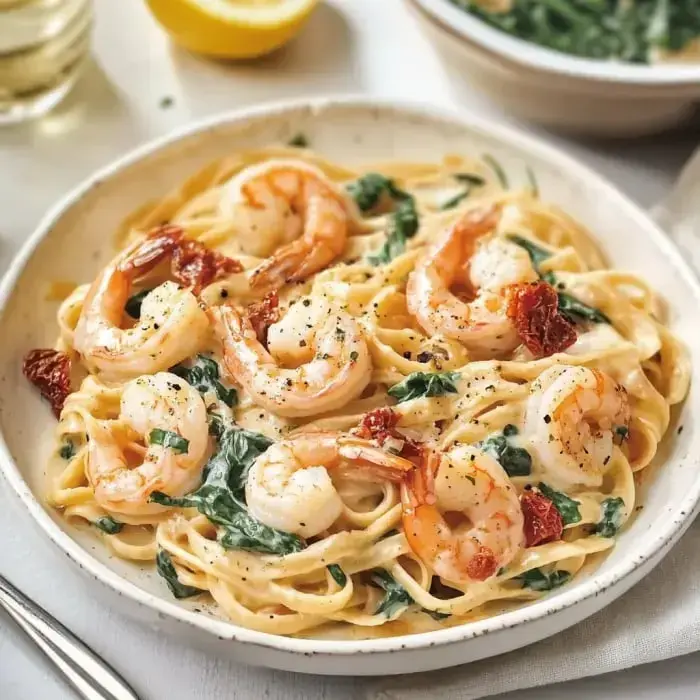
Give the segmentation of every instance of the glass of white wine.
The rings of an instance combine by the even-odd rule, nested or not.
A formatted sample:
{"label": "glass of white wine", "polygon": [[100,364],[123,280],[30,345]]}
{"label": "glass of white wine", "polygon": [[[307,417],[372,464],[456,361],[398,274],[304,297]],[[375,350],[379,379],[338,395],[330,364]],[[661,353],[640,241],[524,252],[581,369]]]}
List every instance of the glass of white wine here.
{"label": "glass of white wine", "polygon": [[0,0],[0,124],[14,123],[43,115],[57,104],[71,89],[89,52],[92,17],[91,0]]}

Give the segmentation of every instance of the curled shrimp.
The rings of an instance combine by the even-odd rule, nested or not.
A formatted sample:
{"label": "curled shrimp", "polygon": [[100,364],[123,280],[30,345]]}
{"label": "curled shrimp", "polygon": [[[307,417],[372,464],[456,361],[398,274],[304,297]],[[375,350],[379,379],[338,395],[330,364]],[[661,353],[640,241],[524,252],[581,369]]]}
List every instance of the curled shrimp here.
{"label": "curled shrimp", "polygon": [[[474,446],[460,446],[444,454],[430,453],[419,468],[409,475],[402,485],[403,525],[406,538],[413,552],[436,574],[445,580],[459,582],[482,581],[492,576],[502,567],[507,566],[522,549],[524,541],[523,527],[524,521],[517,493],[505,471],[495,459]],[[443,516],[445,512],[459,513],[466,517],[466,523],[452,527]]]}
{"label": "curled shrimp", "polygon": [[274,444],[254,462],[249,472],[246,484],[246,501],[252,515],[265,524],[306,538],[316,536],[331,526],[342,513],[343,503],[334,486],[329,472],[343,473],[357,479],[381,482],[388,481],[399,482],[406,473],[414,469],[414,465],[409,461],[385,451],[368,440],[334,432],[315,432],[299,434]]}
{"label": "curled shrimp", "polygon": [[551,482],[562,486],[579,485],[599,487],[612,456],[615,428],[626,434],[630,418],[628,397],[624,388],[602,371],[579,366],[554,366],[543,372],[532,385],[526,409],[525,432]]}
{"label": "curled shrimp", "polygon": [[97,277],[87,294],[74,335],[74,346],[91,372],[101,373],[105,379],[123,379],[161,371],[195,354],[207,337],[209,322],[193,293],[168,280],[150,292],[142,302],[140,319],[132,328],[123,328],[125,313],[124,309],[134,283],[172,253],[179,242],[181,234],[175,232],[136,242],[116,257]]}
{"label": "curled shrimp", "polygon": [[[255,403],[280,416],[291,417],[309,416],[337,409],[359,396],[369,383],[372,366],[368,347],[358,323],[347,312],[331,310],[315,327],[305,327],[293,358],[296,366],[292,368],[281,367],[277,361],[259,341],[249,320],[232,306],[218,306],[207,310],[216,334],[222,343],[224,365],[235,380],[241,384]],[[272,325],[270,335],[275,337]]]}
{"label": "curled shrimp", "polygon": [[[108,511],[133,515],[145,515],[161,511],[163,507],[149,502],[150,494],[157,490],[174,497],[184,495],[198,486],[208,447],[208,430],[206,409],[200,394],[184,380],[172,373],[162,372],[151,376],[143,376],[129,382],[123,391],[120,407],[120,418],[126,426],[126,439],[119,439],[112,423],[91,418],[87,422],[88,446],[87,476],[94,490],[95,500]],[[174,446],[166,446],[154,436],[154,430],[171,432],[180,441]]]}
{"label": "curled shrimp", "polygon": [[347,238],[349,226],[355,215],[350,202],[320,170],[302,161],[290,160],[270,160],[243,170],[227,184],[227,201],[231,209],[230,214],[245,237],[259,240],[263,237],[274,241],[279,246],[273,254],[252,273],[250,280],[251,288],[262,290],[275,290],[289,282],[301,281],[325,267],[343,252]]}
{"label": "curled shrimp", "polygon": [[[446,231],[418,264],[409,277],[407,288],[407,305],[422,327],[432,335],[438,334],[458,340],[476,355],[487,357],[513,350],[520,342],[517,332],[507,314],[507,300],[503,292],[508,285],[536,280],[537,276],[527,252],[519,246],[499,236],[487,236],[496,226],[500,212],[497,207],[470,212]],[[452,291],[452,287],[461,287],[472,301],[463,301]]]}

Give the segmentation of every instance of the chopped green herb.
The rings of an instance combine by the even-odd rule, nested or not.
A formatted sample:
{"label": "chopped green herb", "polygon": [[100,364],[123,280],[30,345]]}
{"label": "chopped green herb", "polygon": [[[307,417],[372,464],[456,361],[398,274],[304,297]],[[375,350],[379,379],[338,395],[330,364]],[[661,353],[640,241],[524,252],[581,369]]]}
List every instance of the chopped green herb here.
{"label": "chopped green herb", "polygon": [[74,444],[70,439],[66,439],[63,443],[59,450],[59,455],[62,459],[67,460],[71,459],[76,453],[76,448]]}
{"label": "chopped green herb", "polygon": [[501,164],[490,154],[484,154],[482,157],[483,161],[488,164],[495,174],[499,183],[503,189],[508,189],[509,185],[509,180]]}
{"label": "chopped green herb", "polygon": [[295,135],[288,141],[288,145],[293,147],[302,148],[309,148],[309,143],[308,138],[301,131]]}
{"label": "chopped green herb", "polygon": [[415,372],[407,376],[404,380],[388,389],[389,395],[397,399],[399,403],[422,397],[436,397],[445,395],[449,393],[458,393],[454,382],[460,378],[460,374],[456,372],[433,373]]}
{"label": "chopped green herb", "polygon": [[531,473],[532,461],[531,456],[526,449],[516,446],[510,444],[508,437],[514,435],[510,429],[506,436],[506,429],[513,426],[506,426],[502,435],[496,435],[488,438],[483,444],[483,450],[489,453],[498,461],[509,476],[526,476]]}
{"label": "chopped green herb", "polygon": [[235,389],[225,387],[220,380],[220,370],[216,361],[200,353],[191,367],[180,364],[173,366],[170,371],[185,380],[202,394],[211,391],[224,403],[230,407],[237,405],[237,393]]}
{"label": "chopped green herb", "polygon": [[418,213],[415,206],[415,200],[410,197],[399,202],[391,217],[386,240],[376,255],[367,257],[370,263],[375,266],[388,263],[405,251],[407,240],[411,239],[417,233],[419,225]]}
{"label": "chopped green herb", "polygon": [[615,442],[618,444],[622,444],[629,436],[629,427],[622,425],[618,426],[615,426],[613,431],[614,433]]}
{"label": "chopped green herb", "polygon": [[468,189],[457,194],[450,198],[440,205],[440,210],[445,211],[453,208],[457,206],[464,200],[470,196],[472,190]]}
{"label": "chopped green herb", "polygon": [[629,3],[616,0],[513,0],[505,11],[495,11],[484,6],[483,0],[450,0],[453,4],[472,14],[493,27],[523,40],[563,53],[596,60],[617,60],[634,63],[650,63],[659,48],[673,52],[681,50],[700,35],[700,14],[696,0],[635,0]]}
{"label": "chopped green herb", "polygon": [[219,541],[225,549],[240,549],[257,552],[282,555],[300,551],[305,548],[304,542],[296,535],[280,531],[263,524],[249,514],[245,502],[245,484],[250,467],[257,457],[269,447],[271,441],[263,435],[235,428],[224,429],[219,444],[219,449],[210,459],[203,472],[204,482],[197,490],[184,497],[174,498],[160,492],[154,492],[149,499],[159,505],[196,508],[213,523],[224,528]]}
{"label": "chopped green herb", "polygon": [[621,497],[605,499],[601,504],[601,520],[596,526],[595,532],[603,537],[609,538],[614,536],[619,530],[622,524],[625,513],[624,512],[625,503]]}
{"label": "chopped green herb", "polygon": [[141,315],[141,307],[144,299],[153,289],[145,289],[135,294],[128,299],[125,305],[125,312],[131,317],[135,319],[139,319]]}
{"label": "chopped green herb", "polygon": [[410,195],[397,188],[393,180],[379,173],[367,173],[347,186],[347,191],[354,200],[362,212],[368,212],[378,206],[383,195],[388,196],[391,200],[398,201],[404,200],[410,198]]}
{"label": "chopped green herb", "polygon": [[182,584],[179,580],[170,556],[165,550],[159,549],[156,556],[156,564],[159,575],[164,578],[167,585],[175,598],[181,599],[200,594],[203,591],[194,587]]}
{"label": "chopped green herb", "polygon": [[339,565],[335,564],[332,564],[327,566],[329,572],[336,583],[341,587],[345,587],[347,580],[347,576]]}
{"label": "chopped green herb", "polygon": [[218,440],[220,440],[223,434],[225,428],[224,419],[220,413],[208,406],[207,411],[207,415],[209,428],[208,433]]}
{"label": "chopped green herb", "polygon": [[522,583],[522,588],[529,588],[535,591],[549,591],[564,584],[571,578],[571,574],[565,570],[556,570],[550,573],[544,573],[539,567],[528,571],[514,578]]}
{"label": "chopped green herb", "polygon": [[189,448],[189,441],[176,433],[171,431],[155,428],[149,434],[148,443],[160,445],[166,448],[171,448],[177,453],[187,453]]}
{"label": "chopped green herb", "polygon": [[449,210],[459,205],[462,201],[470,196],[474,188],[485,185],[485,179],[478,175],[470,173],[456,173],[452,175],[455,180],[468,186],[461,192],[452,197],[443,203],[440,207],[441,210]]}
{"label": "chopped green herb", "polygon": [[99,529],[106,533],[111,535],[119,533],[122,529],[124,524],[115,520],[110,516],[103,516],[94,521],[93,524]]}
{"label": "chopped green herb", "polygon": [[550,500],[561,514],[564,525],[574,524],[580,522],[582,518],[579,508],[580,502],[570,498],[565,494],[553,489],[540,481],[538,488],[542,494]]}
{"label": "chopped green herb", "polygon": [[350,360],[354,362],[355,360],[356,362],[360,354],[356,351],[351,351],[350,356]]}
{"label": "chopped green herb", "polygon": [[485,185],[486,181],[482,176],[472,173],[455,173],[451,175],[455,180],[461,183],[468,184],[474,186],[481,186]]}
{"label": "chopped green herb", "polygon": [[384,569],[375,569],[370,576],[372,584],[384,590],[385,594],[374,614],[384,614],[388,619],[393,619],[414,602],[408,592]]}
{"label": "chopped green herb", "polygon": [[516,425],[508,424],[504,426],[502,433],[506,437],[510,437],[518,435],[519,431]]}

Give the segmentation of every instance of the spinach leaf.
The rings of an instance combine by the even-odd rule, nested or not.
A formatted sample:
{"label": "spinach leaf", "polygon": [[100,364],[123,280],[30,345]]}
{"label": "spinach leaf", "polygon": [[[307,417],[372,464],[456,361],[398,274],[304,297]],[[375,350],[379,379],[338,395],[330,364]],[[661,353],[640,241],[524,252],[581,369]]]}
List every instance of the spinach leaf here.
{"label": "spinach leaf", "polygon": [[309,148],[309,141],[305,134],[298,132],[288,141],[287,145],[292,147],[303,148]]}
{"label": "spinach leaf", "polygon": [[614,536],[619,530],[622,525],[624,514],[624,503],[623,499],[619,497],[605,499],[601,504],[601,521],[596,525],[595,532],[603,537],[609,538]]}
{"label": "spinach leaf", "polygon": [[175,432],[156,428],[150,431],[148,441],[152,444],[162,445],[163,447],[172,449],[177,453],[183,454],[188,452],[189,446],[189,441]]}
{"label": "spinach leaf", "polygon": [[552,256],[552,253],[539,246],[527,239],[516,234],[508,234],[507,238],[526,250],[535,269],[539,272],[539,264]]}
{"label": "spinach leaf", "polygon": [[447,200],[441,204],[439,208],[442,212],[456,207],[471,194],[471,190],[467,189],[455,195]]}
{"label": "spinach leaf", "polygon": [[172,497],[160,492],[151,493],[150,500],[163,506],[194,507],[213,523],[222,527],[223,531],[219,541],[225,549],[241,549],[257,552],[282,555],[300,551],[306,547],[303,541],[294,534],[280,531],[261,523],[249,514],[244,499],[244,489],[249,469],[256,458],[269,447],[271,441],[263,435],[235,428],[224,429],[220,442],[219,449],[210,459],[203,472],[204,482],[197,490],[183,497]]}
{"label": "spinach leaf", "polygon": [[456,372],[433,373],[415,372],[407,376],[404,380],[388,389],[388,394],[397,399],[399,403],[422,397],[435,397],[458,392],[454,382],[460,378],[460,374]]}
{"label": "spinach leaf", "polygon": [[354,200],[362,212],[368,212],[377,207],[383,195],[387,195],[391,199],[395,201],[405,200],[411,198],[409,194],[397,188],[393,180],[379,173],[370,172],[364,175],[347,186],[347,191]]}
{"label": "spinach leaf", "polygon": [[514,579],[521,582],[523,588],[529,588],[535,591],[549,591],[564,584],[571,578],[571,574],[565,570],[556,570],[549,573],[544,573],[539,567],[525,572]]}
{"label": "spinach leaf", "polygon": [[452,175],[455,180],[468,186],[463,191],[457,194],[446,201],[440,206],[440,210],[448,210],[453,208],[460,204],[465,199],[471,195],[475,187],[479,187],[485,185],[485,179],[478,175],[470,173],[456,173]]}
{"label": "spinach leaf", "polygon": [[391,218],[386,240],[376,255],[367,257],[371,265],[376,266],[390,262],[405,251],[407,240],[411,239],[417,233],[419,225],[418,213],[415,206],[415,200],[409,196],[398,204]]}
{"label": "spinach leaf", "polygon": [[498,12],[485,8],[482,0],[450,0],[453,4],[476,16],[486,23],[506,33],[559,52],[599,60],[615,59],[635,63],[650,63],[655,47],[677,52],[700,35],[700,16],[696,0],[635,0],[631,2],[620,2],[616,0],[513,0],[506,12]]}
{"label": "spinach leaf", "polygon": [[327,566],[329,572],[336,583],[341,587],[345,587],[347,580],[347,576],[339,565],[335,564],[332,564]]}
{"label": "spinach leaf", "polygon": [[574,524],[580,522],[582,518],[579,508],[580,502],[570,498],[565,494],[553,489],[540,481],[538,488],[542,494],[550,500],[561,514],[564,525]]}
{"label": "spinach leaf", "polygon": [[144,299],[153,289],[145,289],[130,297],[125,304],[125,312],[131,317],[135,319],[139,319],[141,314],[141,307]]}
{"label": "spinach leaf", "polygon": [[481,186],[485,185],[486,181],[482,176],[472,173],[455,173],[451,175],[455,180],[461,183],[466,184],[473,186]]}
{"label": "spinach leaf", "polygon": [[573,323],[587,322],[611,324],[610,319],[599,310],[584,303],[567,293],[560,291],[558,293],[560,313]]}
{"label": "spinach leaf", "polygon": [[170,371],[183,379],[203,394],[212,390],[220,401],[231,407],[237,405],[237,393],[234,388],[228,389],[220,382],[220,370],[216,361],[204,355],[198,354],[194,364],[188,367],[181,364],[173,366]]}
{"label": "spinach leaf", "polygon": [[499,183],[504,189],[508,189],[509,185],[509,180],[501,164],[490,154],[484,154],[482,157],[483,161],[488,164],[495,174]]}
{"label": "spinach leaf", "polygon": [[63,460],[69,460],[76,455],[76,448],[74,444],[70,439],[66,439],[63,443],[59,450],[59,455]]}
{"label": "spinach leaf", "polygon": [[94,521],[93,524],[99,529],[106,533],[111,535],[119,533],[123,529],[124,524],[115,520],[110,516],[103,516]]}
{"label": "spinach leaf", "polygon": [[521,447],[511,445],[508,438],[518,432],[514,425],[508,425],[504,427],[503,434],[490,437],[483,442],[482,449],[490,454],[498,461],[509,476],[526,476],[531,473],[532,459],[527,450]]}
{"label": "spinach leaf", "polygon": [[375,569],[371,575],[371,583],[384,590],[385,594],[374,614],[384,614],[387,618],[391,619],[397,616],[403,610],[414,602],[408,592],[384,569]]}
{"label": "spinach leaf", "polygon": [[156,564],[159,575],[164,578],[167,585],[175,598],[181,599],[200,594],[203,590],[180,583],[176,571],[169,554],[164,550],[159,548],[156,557]]}

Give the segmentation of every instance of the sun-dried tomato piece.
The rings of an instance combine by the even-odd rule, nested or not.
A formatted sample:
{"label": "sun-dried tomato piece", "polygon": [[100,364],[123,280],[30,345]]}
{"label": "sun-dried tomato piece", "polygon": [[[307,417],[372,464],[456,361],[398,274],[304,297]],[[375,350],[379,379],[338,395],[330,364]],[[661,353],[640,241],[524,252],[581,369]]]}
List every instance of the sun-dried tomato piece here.
{"label": "sun-dried tomato piece", "polygon": [[363,416],[358,427],[353,431],[357,436],[367,439],[375,439],[381,447],[390,438],[403,441],[403,445],[400,452],[400,456],[415,463],[423,458],[423,449],[421,444],[401,434],[396,428],[400,418],[399,414],[389,407],[382,407],[369,412]]}
{"label": "sun-dried tomato piece", "polygon": [[270,292],[259,302],[255,302],[248,307],[246,313],[260,343],[267,346],[267,338],[269,327],[280,319],[278,294],[275,292]]}
{"label": "sun-dried tomato piece", "polygon": [[49,401],[55,415],[59,417],[66,398],[71,393],[70,378],[71,365],[69,357],[65,353],[51,349],[34,349],[25,356],[23,363],[23,372],[27,379],[31,382],[40,390],[42,397]]}
{"label": "sun-dried tomato piece", "polygon": [[507,315],[511,319],[522,342],[535,357],[546,357],[558,352],[562,352],[576,341],[577,336],[574,325],[558,311],[559,302],[557,292],[550,284],[541,281],[537,282],[511,285],[508,289],[508,302]]}
{"label": "sun-dried tomato piece", "polygon": [[561,514],[552,501],[539,492],[530,490],[523,492],[520,499],[524,520],[525,546],[530,547],[561,539],[563,531],[563,522]]}
{"label": "sun-dried tomato piece", "polygon": [[467,574],[473,580],[483,581],[496,573],[498,563],[494,552],[487,546],[480,545],[479,550],[470,560],[467,566]]}
{"label": "sun-dried tomato piece", "polygon": [[192,287],[195,294],[199,294],[204,288],[216,280],[229,274],[240,272],[244,269],[240,262],[209,249],[199,241],[189,240],[181,240],[173,250],[171,266],[173,277],[184,286]]}

